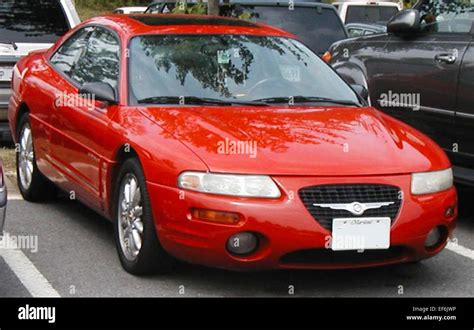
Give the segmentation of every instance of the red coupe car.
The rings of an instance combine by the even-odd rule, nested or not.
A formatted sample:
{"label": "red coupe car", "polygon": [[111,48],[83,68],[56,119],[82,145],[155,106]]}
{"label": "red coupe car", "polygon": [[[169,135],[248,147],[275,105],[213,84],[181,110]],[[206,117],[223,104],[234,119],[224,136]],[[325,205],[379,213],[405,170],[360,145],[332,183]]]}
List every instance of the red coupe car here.
{"label": "red coupe car", "polygon": [[124,268],[134,274],[169,271],[176,259],[204,265],[240,270],[287,268],[343,268],[372,266],[419,260],[433,256],[442,250],[455,226],[457,200],[449,159],[434,142],[414,129],[366,105],[362,97],[325,63],[294,36],[278,29],[248,21],[201,16],[111,15],[88,20],[70,32],[48,50],[35,52],[18,62],[14,70],[9,115],[11,129],[20,149],[17,155],[18,184],[24,198],[29,201],[39,201],[55,196],[58,187],[113,221],[119,258]]}

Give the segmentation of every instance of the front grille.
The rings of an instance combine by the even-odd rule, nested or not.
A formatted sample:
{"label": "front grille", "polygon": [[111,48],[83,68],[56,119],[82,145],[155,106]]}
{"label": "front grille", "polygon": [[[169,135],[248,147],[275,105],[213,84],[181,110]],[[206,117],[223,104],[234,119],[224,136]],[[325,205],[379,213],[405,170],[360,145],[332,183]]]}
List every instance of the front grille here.
{"label": "front grille", "polygon": [[366,250],[362,252],[354,251],[333,251],[329,249],[319,249],[299,250],[285,255],[279,260],[284,264],[314,264],[325,265],[323,264],[333,265],[355,263],[367,264],[373,262],[396,260],[409,256],[411,252],[408,248],[401,246],[393,246],[385,250]]}
{"label": "front grille", "polygon": [[[353,184],[349,185],[324,185],[302,188],[299,192],[300,198],[315,220],[319,222],[323,227],[331,231],[333,219],[336,218],[379,217],[390,217],[392,224],[397,217],[401,203],[401,198],[400,189],[394,186],[379,184]],[[312,204],[345,203],[349,204],[354,202],[364,203],[385,202],[393,202],[393,204],[374,209],[368,209],[362,215],[357,216],[346,210],[338,210],[316,206]]]}

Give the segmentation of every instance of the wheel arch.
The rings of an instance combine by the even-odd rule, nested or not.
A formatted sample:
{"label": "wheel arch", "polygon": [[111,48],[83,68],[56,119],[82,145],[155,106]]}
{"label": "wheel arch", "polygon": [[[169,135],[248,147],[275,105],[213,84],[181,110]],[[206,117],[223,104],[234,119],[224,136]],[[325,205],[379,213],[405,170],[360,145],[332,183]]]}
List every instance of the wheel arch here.
{"label": "wheel arch", "polygon": [[22,102],[18,107],[16,112],[14,120],[14,124],[12,134],[12,138],[15,143],[19,142],[17,140],[18,131],[17,133],[19,123],[21,119],[26,113],[30,113],[30,109],[26,103],[24,102]]}
{"label": "wheel arch", "polygon": [[346,63],[335,64],[333,67],[344,80],[349,84],[356,84],[364,86],[366,88],[368,88],[368,80],[364,71],[360,66],[354,63],[350,62],[344,62]]}
{"label": "wheel arch", "polygon": [[129,143],[122,143],[115,153],[113,158],[113,162],[114,162],[107,181],[107,187],[109,187],[108,191],[108,195],[106,199],[107,204],[106,208],[107,212],[111,219],[113,215],[113,207],[116,194],[118,189],[116,185],[117,179],[118,174],[119,176],[120,169],[122,165],[126,160],[134,158],[138,160],[141,165],[142,163],[140,157],[138,153],[134,147]]}
{"label": "wheel arch", "polygon": [[332,66],[340,76],[350,85],[355,84],[360,85],[365,87],[369,93],[369,97],[368,102],[371,106],[371,96],[370,92],[369,81],[365,72],[362,67],[355,63],[351,62],[344,62],[342,63],[337,63]]}

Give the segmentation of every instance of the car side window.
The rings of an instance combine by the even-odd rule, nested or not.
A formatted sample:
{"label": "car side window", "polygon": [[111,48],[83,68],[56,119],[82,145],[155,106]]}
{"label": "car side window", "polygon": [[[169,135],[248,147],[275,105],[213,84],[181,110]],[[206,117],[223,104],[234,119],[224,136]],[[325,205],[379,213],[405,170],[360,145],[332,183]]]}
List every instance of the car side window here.
{"label": "car side window", "polygon": [[82,85],[85,83],[98,82],[102,82],[110,84],[117,91],[119,78],[119,58],[120,46],[118,38],[111,32],[103,28],[96,27],[88,39],[87,45],[84,53],[80,58],[72,73],[71,79]]}
{"label": "car side window", "polygon": [[[152,5],[147,9],[146,14],[158,14],[162,13],[162,9],[163,5],[161,4],[154,4],[156,5]],[[165,13],[169,12],[169,10],[167,11],[165,11]],[[164,6],[165,7],[167,7],[166,3]]]}
{"label": "car side window", "polygon": [[84,52],[86,48],[87,42],[89,36],[92,31],[92,28],[88,27],[81,30],[76,33],[65,42],[55,53],[51,58],[50,62],[60,71],[67,75],[71,78],[72,72],[78,61]]}
{"label": "car side window", "polygon": [[422,17],[421,26],[423,31],[429,33],[469,33],[471,30],[472,24],[474,20],[474,7],[471,5],[464,2],[456,1],[447,2],[436,0],[437,1],[431,0],[421,6]]}
{"label": "car side window", "polygon": [[352,37],[356,37],[364,35],[363,34],[363,30],[361,29],[355,28],[352,28],[348,29],[349,36]]}

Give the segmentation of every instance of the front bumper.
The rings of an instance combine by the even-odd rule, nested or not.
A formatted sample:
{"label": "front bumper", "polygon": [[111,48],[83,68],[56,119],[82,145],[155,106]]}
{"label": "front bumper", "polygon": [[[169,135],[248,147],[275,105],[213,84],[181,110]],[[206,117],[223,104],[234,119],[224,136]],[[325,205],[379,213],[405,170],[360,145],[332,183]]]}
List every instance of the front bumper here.
{"label": "front bumper", "polygon": [[4,226],[6,213],[7,197],[7,189],[5,184],[4,186],[0,187],[0,238],[3,234],[3,232]]}
{"label": "front bumper", "polygon": [[0,141],[11,141],[11,135],[9,126],[8,121],[8,113],[9,99],[11,94],[11,90],[9,86],[5,89],[0,83]]}
{"label": "front bumper", "polygon": [[[177,188],[148,183],[148,188],[159,239],[164,248],[172,255],[179,259],[198,264],[221,268],[240,270],[257,270],[289,268],[309,268],[324,269],[368,267],[418,260],[434,256],[444,248],[446,242],[434,249],[425,249],[425,241],[428,234],[435,226],[443,226],[448,237],[454,229],[457,210],[450,216],[445,216],[446,209],[457,204],[456,188],[434,194],[418,196],[410,195],[411,175],[397,175],[381,177],[273,177],[283,191],[282,198],[275,200],[237,198],[205,194],[188,191],[181,191]],[[397,217],[391,227],[390,242],[391,248],[387,250],[373,250],[362,253],[334,252],[325,248],[330,232],[320,225],[310,214],[298,196],[298,190],[304,187],[329,184],[353,184],[355,183],[388,184],[398,186],[404,194],[403,200]],[[227,239],[234,234],[242,231],[258,233],[260,237],[260,247],[255,253],[242,257],[231,255],[226,248]],[[243,219],[238,225],[214,224],[193,219],[190,213],[190,208],[201,208],[239,213]]]}
{"label": "front bumper", "polygon": [[[7,142],[12,141],[11,131],[10,130],[9,123],[6,121],[0,121],[0,141],[2,141]],[[0,112],[5,111],[7,110],[5,110],[0,108]]]}
{"label": "front bumper", "polygon": [[[5,110],[3,109],[8,110],[9,99],[10,99],[11,94],[11,90],[9,86],[8,87],[4,87],[2,83],[0,81],[0,109]],[[5,120],[7,119],[4,113],[0,114],[0,120]]]}

